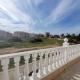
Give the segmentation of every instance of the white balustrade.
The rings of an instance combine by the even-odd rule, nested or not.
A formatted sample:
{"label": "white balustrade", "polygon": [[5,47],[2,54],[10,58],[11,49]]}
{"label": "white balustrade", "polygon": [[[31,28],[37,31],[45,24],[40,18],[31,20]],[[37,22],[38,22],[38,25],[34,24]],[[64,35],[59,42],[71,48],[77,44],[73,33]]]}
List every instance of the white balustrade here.
{"label": "white balustrade", "polygon": [[43,76],[41,77],[43,77],[44,73],[43,75],[43,66],[44,68],[43,61],[43,53],[40,52],[39,54],[40,58],[39,63],[39,77]]}
{"label": "white balustrade", "polygon": [[33,76],[34,80],[38,80],[37,73],[36,72],[37,68],[36,65],[37,61],[36,58],[37,60],[37,55],[35,54],[33,54]]}
{"label": "white balustrade", "polygon": [[15,67],[14,76],[15,80],[19,80],[20,79],[20,75],[19,66],[20,57],[16,56],[18,57],[14,57]]}
{"label": "white balustrade", "polygon": [[[37,50],[28,51],[16,53],[9,54],[5,55],[1,55],[0,58],[2,69],[2,78],[0,80],[9,80],[11,79],[10,76],[11,69],[9,69],[10,59],[13,58],[14,62],[14,66],[13,70],[12,70],[14,74],[12,76],[15,78],[12,80],[40,80],[44,77],[53,72],[59,68],[60,68],[64,65],[77,58],[80,57],[80,44],[74,45],[69,45],[68,40],[67,38],[65,39],[64,40],[63,46],[55,48],[49,48]],[[21,56],[23,56],[24,60],[24,64],[22,65],[20,65]],[[30,59],[30,55],[32,55],[32,59],[31,60]],[[21,78],[21,74],[23,73],[23,78]],[[38,55],[39,59],[37,61],[37,57]],[[31,61],[29,63],[29,60]],[[22,71],[24,72],[21,72]]]}
{"label": "white balustrade", "polygon": [[44,74],[47,74],[48,72],[48,53],[49,52],[45,51],[45,56],[44,67]]}
{"label": "white balustrade", "polygon": [[24,77],[27,79],[25,80],[29,80],[29,62],[28,64],[29,60],[29,55],[28,54],[24,56],[25,62],[24,75]]}
{"label": "white balustrade", "polygon": [[54,51],[52,51],[52,60],[53,58],[52,63],[53,61],[52,65],[52,69],[55,70],[55,60]]}
{"label": "white balustrade", "polygon": [[9,80],[9,76],[8,69],[9,59],[7,58],[3,58],[5,59],[1,59],[1,63],[3,72],[2,80]]}
{"label": "white balustrade", "polygon": [[52,66],[53,62],[53,59],[52,52],[50,52],[50,73],[53,69],[53,64]]}

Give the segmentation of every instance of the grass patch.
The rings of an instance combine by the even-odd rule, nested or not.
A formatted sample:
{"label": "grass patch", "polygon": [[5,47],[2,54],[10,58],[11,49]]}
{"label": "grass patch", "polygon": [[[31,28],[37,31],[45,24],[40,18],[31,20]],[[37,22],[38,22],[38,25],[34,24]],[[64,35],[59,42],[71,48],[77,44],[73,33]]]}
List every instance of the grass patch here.
{"label": "grass patch", "polygon": [[50,38],[42,38],[42,41],[40,42],[32,42],[28,41],[20,42],[1,42],[0,44],[0,48],[14,47],[19,48],[26,48],[37,47],[41,47],[45,46],[54,45],[61,46],[63,42],[63,40],[61,40]]}

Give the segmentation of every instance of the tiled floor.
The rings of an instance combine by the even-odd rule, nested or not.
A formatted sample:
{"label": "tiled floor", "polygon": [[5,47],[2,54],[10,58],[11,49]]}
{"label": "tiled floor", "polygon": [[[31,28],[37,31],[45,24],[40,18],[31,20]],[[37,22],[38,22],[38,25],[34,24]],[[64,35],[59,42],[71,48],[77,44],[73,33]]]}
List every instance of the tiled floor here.
{"label": "tiled floor", "polygon": [[56,80],[80,80],[80,62],[78,62],[78,63],[64,71]]}

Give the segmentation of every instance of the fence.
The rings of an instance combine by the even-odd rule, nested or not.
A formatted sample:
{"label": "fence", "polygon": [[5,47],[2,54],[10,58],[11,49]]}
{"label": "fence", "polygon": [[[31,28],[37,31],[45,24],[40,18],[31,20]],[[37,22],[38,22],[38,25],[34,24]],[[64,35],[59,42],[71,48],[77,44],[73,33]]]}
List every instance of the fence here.
{"label": "fence", "polygon": [[[46,76],[60,68],[72,60],[73,60],[79,57],[80,55],[80,44],[76,45],[69,45],[68,40],[66,37],[64,40],[63,46],[55,48],[51,48],[36,50],[22,52],[10,54],[5,55],[1,55],[0,58],[2,68],[2,72],[0,72],[1,77],[0,80],[40,80]],[[9,69],[9,67],[11,60],[12,62],[13,68],[11,69]],[[22,59],[23,65],[20,64],[20,63]]]}

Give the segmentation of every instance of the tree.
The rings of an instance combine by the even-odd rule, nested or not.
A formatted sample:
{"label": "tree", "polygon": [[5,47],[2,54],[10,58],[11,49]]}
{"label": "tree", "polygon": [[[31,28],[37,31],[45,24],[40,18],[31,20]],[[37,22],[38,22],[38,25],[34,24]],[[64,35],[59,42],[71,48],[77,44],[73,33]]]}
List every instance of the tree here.
{"label": "tree", "polygon": [[38,34],[38,37],[44,37],[44,34]]}
{"label": "tree", "polygon": [[76,39],[76,35],[74,34],[73,34],[70,36],[74,39]]}
{"label": "tree", "polygon": [[76,40],[79,45],[80,43],[80,35],[79,33],[76,37]]}
{"label": "tree", "polygon": [[63,34],[61,34],[61,38],[65,38],[65,35]]}
{"label": "tree", "polygon": [[66,35],[67,38],[71,38],[71,36],[68,32]]}
{"label": "tree", "polygon": [[13,37],[7,41],[14,42],[22,42],[22,40],[20,38],[16,37]]}
{"label": "tree", "polygon": [[54,38],[60,38],[60,36],[58,35],[54,35]]}
{"label": "tree", "polygon": [[50,36],[50,32],[46,32],[45,35],[45,36],[49,38]]}
{"label": "tree", "polygon": [[35,38],[29,41],[32,43],[43,42],[41,38],[40,37],[36,37],[38,38]]}

